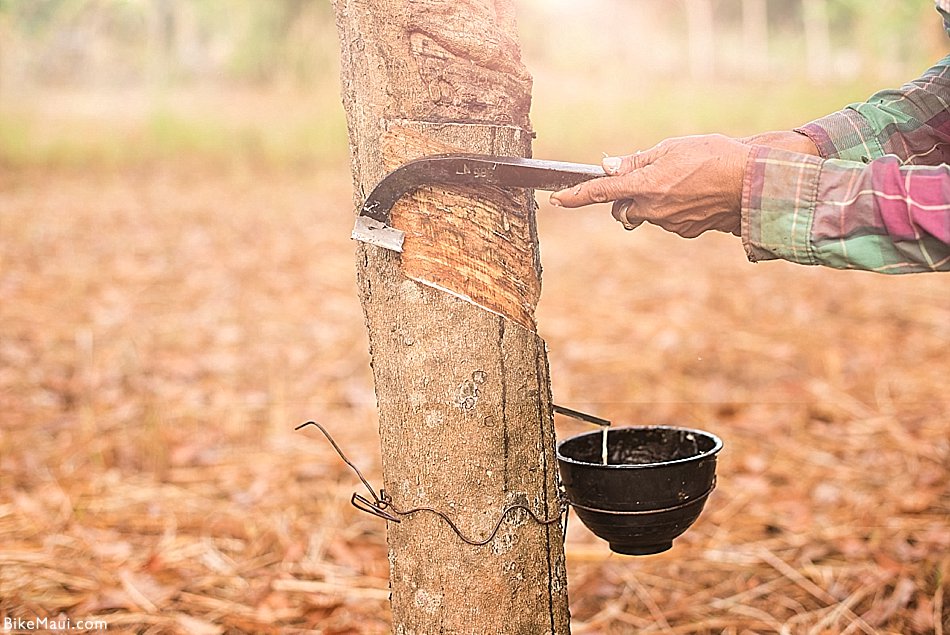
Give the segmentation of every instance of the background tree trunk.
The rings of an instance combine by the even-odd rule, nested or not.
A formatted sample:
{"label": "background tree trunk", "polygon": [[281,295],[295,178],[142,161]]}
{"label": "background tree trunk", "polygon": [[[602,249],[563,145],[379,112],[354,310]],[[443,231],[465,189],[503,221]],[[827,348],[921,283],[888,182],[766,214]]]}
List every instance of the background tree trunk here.
{"label": "background tree trunk", "polygon": [[[507,504],[527,504],[539,517],[554,518],[559,514],[548,368],[544,343],[535,333],[534,310],[541,289],[533,194],[424,188],[394,208],[393,224],[407,232],[403,255],[361,244],[357,248],[358,280],[369,336],[379,410],[385,488],[398,508],[429,506],[448,513],[470,538],[486,537]],[[335,0],[341,42],[343,99],[347,114],[356,204],[393,167],[416,156],[454,150],[530,157],[532,135],[528,118],[532,80],[520,61],[511,0]],[[466,544],[432,513],[420,512],[388,525],[394,633],[568,633],[569,627],[561,525],[540,525],[523,512],[510,513],[496,538],[483,548]]]}
{"label": "background tree trunk", "polygon": [[814,80],[820,81],[826,79],[832,62],[831,57],[830,28],[827,6],[827,0],[803,0],[803,16],[808,76]]}
{"label": "background tree trunk", "polygon": [[684,4],[686,10],[689,51],[689,62],[690,72],[693,79],[703,81],[712,78],[715,70],[715,53],[714,20],[713,6],[711,0],[686,0]]}
{"label": "background tree trunk", "polygon": [[755,78],[760,78],[768,73],[768,27],[767,0],[742,0],[742,26],[745,69],[747,76]]}

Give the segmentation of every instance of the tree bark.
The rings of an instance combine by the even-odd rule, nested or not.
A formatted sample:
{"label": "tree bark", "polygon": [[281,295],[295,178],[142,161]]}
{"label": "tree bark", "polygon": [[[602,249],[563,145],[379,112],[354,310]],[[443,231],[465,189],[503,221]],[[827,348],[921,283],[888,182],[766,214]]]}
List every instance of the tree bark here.
{"label": "tree bark", "polygon": [[[393,208],[393,224],[407,233],[402,255],[360,243],[357,248],[357,277],[367,326],[379,411],[384,487],[398,509],[430,507],[447,513],[469,539],[486,538],[508,504],[525,504],[540,518],[556,519],[559,514],[549,376],[544,342],[536,335],[534,311],[541,289],[533,193],[422,188]],[[532,134],[529,121],[531,79],[520,59],[511,0],[334,0],[342,51],[342,91],[348,124],[356,206],[387,171],[414,157],[449,151],[530,156]],[[485,546],[467,545],[439,516],[420,511],[388,525],[393,631],[401,635],[440,633],[569,633],[562,531],[559,523],[539,524],[521,510],[508,513],[497,536]]]}

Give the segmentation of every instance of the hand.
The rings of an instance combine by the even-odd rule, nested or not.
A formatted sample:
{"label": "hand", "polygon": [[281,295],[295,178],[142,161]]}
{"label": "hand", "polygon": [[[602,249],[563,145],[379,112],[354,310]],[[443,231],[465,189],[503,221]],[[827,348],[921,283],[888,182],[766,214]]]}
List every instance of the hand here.
{"label": "hand", "polygon": [[668,139],[646,151],[623,157],[607,157],[603,162],[605,171],[609,176],[588,181],[575,187],[552,194],[551,204],[572,208],[590,204],[614,201],[612,215],[629,230],[646,221],[690,239],[712,229],[739,234],[742,184],[745,164],[752,147],[722,135],[705,135]]}
{"label": "hand", "polygon": [[551,194],[551,204],[572,208],[595,203],[614,201],[611,214],[628,229],[634,229],[645,220],[689,239],[710,229],[740,235],[740,214],[743,174],[752,143],[817,155],[817,149],[809,137],[790,131],[780,131],[760,134],[740,141],[720,135],[691,136],[666,140],[649,150],[628,156],[604,158],[603,165],[607,177],[589,181],[573,188]]}

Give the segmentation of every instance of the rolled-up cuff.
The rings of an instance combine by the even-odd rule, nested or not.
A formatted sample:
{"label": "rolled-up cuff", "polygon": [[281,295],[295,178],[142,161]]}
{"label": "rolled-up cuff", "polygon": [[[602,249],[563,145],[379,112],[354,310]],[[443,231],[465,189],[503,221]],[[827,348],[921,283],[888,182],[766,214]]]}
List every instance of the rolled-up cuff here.
{"label": "rolled-up cuff", "polygon": [[741,231],[743,244],[749,260],[753,262],[775,259],[782,259],[802,264],[818,264],[811,247],[811,232],[821,169],[823,160],[817,157],[756,145],[748,157],[744,174],[741,213]]}
{"label": "rolled-up cuff", "polygon": [[816,145],[822,158],[829,159],[834,158],[866,162],[885,154],[877,139],[875,131],[864,117],[856,111],[849,108],[822,117],[796,129],[796,131],[810,138]]}

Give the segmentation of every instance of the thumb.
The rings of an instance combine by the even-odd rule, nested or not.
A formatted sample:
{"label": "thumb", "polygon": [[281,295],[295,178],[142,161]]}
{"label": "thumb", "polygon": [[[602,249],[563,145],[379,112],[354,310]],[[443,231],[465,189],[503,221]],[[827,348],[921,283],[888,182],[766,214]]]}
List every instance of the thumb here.
{"label": "thumb", "polygon": [[658,144],[645,151],[638,151],[632,154],[619,156],[606,156],[602,161],[602,166],[606,174],[613,176],[620,176],[642,168],[650,164],[655,161],[658,155],[661,144]]}
{"label": "thumb", "polygon": [[553,205],[574,208],[595,203],[602,203],[628,197],[633,194],[640,179],[635,175],[626,179],[620,178],[649,165],[658,157],[659,145],[646,151],[619,157],[605,157],[602,162],[602,166],[606,173],[606,177],[596,178],[573,187],[555,192],[550,196],[550,201]]}

